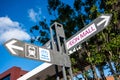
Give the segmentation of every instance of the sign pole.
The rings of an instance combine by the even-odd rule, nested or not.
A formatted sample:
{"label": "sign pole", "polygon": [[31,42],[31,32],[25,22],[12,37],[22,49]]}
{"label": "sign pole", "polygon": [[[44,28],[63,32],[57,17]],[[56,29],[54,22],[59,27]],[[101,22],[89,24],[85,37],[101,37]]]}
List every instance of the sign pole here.
{"label": "sign pole", "polygon": [[60,80],[59,76],[58,67],[59,66],[55,65],[56,76],[56,80]]}
{"label": "sign pole", "polygon": [[64,80],[67,80],[66,72],[65,67],[66,66],[62,66],[63,76]]}
{"label": "sign pole", "polygon": [[[56,22],[55,23],[51,25],[50,29],[51,37],[51,41],[52,45],[51,46],[53,50],[53,51],[60,52],[57,54],[66,55],[67,55],[68,59],[68,60],[65,58],[63,58],[65,63],[69,64],[70,64],[70,66],[68,67],[65,65],[67,64],[63,64],[62,67],[63,76],[64,80],[67,80],[66,70],[67,68],[72,69],[71,68],[71,64],[70,59],[68,55],[68,50],[67,50],[65,37],[64,30],[62,25]],[[57,80],[59,80],[58,77],[57,70],[56,68],[56,72]],[[72,75],[72,71],[70,71],[71,80],[72,79],[73,79]],[[55,67],[58,68],[58,66]]]}
{"label": "sign pole", "polygon": [[68,71],[70,75],[71,80],[73,79],[73,75],[72,72],[73,74],[71,66],[68,70]]}

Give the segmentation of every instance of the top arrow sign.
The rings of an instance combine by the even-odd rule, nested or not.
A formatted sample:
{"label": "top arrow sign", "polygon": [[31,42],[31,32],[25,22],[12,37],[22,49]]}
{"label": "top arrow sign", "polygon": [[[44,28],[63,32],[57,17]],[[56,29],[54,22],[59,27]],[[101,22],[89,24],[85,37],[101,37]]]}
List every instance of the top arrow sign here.
{"label": "top arrow sign", "polygon": [[88,39],[90,38],[102,30],[108,25],[112,15],[110,14],[104,14],[106,15],[102,15],[96,19],[86,26],[79,31],[69,39],[67,40],[67,44],[66,42],[67,48],[68,50],[73,48],[74,47],[79,45],[84,42]]}

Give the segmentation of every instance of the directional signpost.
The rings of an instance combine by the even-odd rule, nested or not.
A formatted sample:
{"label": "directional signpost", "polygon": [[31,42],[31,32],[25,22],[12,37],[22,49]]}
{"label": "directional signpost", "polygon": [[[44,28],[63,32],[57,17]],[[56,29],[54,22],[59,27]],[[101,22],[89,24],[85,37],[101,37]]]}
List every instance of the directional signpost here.
{"label": "directional signpost", "polygon": [[[34,45],[25,43],[15,39],[13,39],[5,43],[6,48],[14,55],[23,57],[37,60],[54,64],[54,65],[58,65],[62,66],[62,68],[64,80],[67,80],[66,75],[66,71],[65,73],[66,66],[69,70],[69,72],[72,80],[72,75],[71,64],[69,56],[71,54],[68,54],[68,49],[71,53],[73,49],[77,47],[79,46],[80,47],[78,48],[82,47],[78,45],[80,45],[81,44],[99,32],[105,28],[109,23],[112,15],[110,14],[104,14],[102,15],[83,28],[70,38],[66,41],[65,38],[64,29],[63,31],[63,26],[60,24],[56,22],[50,27],[51,39],[50,41],[46,43],[43,47],[39,47]],[[57,66],[56,66],[56,70],[57,78],[55,79],[59,80],[58,73]],[[48,48],[49,46],[49,50]]]}

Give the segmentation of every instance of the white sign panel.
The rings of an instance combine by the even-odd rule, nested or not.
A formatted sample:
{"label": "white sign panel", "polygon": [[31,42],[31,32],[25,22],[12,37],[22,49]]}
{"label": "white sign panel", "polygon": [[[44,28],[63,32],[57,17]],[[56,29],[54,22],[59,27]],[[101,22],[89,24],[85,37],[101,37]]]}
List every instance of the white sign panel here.
{"label": "white sign panel", "polygon": [[51,61],[50,54],[49,50],[41,48],[39,48],[39,52],[40,60],[41,60],[49,62]]}
{"label": "white sign panel", "polygon": [[67,43],[67,49],[71,48],[72,47],[87,37],[93,33],[97,30],[95,26],[95,24],[93,24],[91,25],[80,33],[74,37],[69,41]]}

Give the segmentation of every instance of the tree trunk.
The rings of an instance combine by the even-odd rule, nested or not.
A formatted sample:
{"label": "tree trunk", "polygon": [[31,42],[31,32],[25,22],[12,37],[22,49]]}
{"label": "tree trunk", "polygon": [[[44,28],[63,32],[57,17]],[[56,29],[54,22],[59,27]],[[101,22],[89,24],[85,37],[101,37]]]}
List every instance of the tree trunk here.
{"label": "tree trunk", "polygon": [[86,75],[85,74],[85,70],[83,70],[82,73],[84,79],[87,80],[88,80]]}
{"label": "tree trunk", "polygon": [[100,74],[102,80],[106,80],[106,78],[104,74],[103,67],[104,66],[100,66],[98,67]]}
{"label": "tree trunk", "polygon": [[93,80],[97,80],[98,78],[95,68],[95,65],[91,65],[91,67],[93,75]]}

